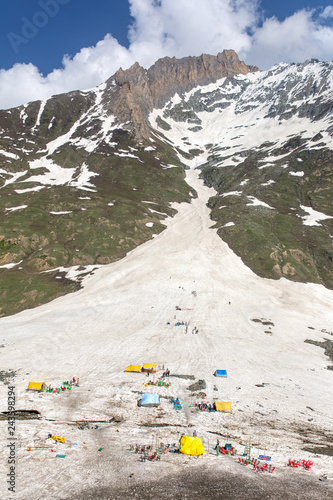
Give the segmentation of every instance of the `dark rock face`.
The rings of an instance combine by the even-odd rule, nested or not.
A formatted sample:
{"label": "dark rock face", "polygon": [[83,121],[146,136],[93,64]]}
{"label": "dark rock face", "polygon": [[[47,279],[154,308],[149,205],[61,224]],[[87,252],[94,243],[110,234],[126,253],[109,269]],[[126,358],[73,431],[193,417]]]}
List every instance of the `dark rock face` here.
{"label": "dark rock face", "polygon": [[[188,57],[180,59],[166,57],[157,61],[153,66],[146,70],[136,63],[129,69],[125,71],[121,69],[112,77],[107,82],[109,88],[115,93],[116,99],[112,99],[111,110],[125,121],[131,121],[134,127],[136,136],[149,137],[149,128],[146,120],[149,114],[153,109],[162,107],[174,94],[187,92],[199,85],[206,85],[224,77],[230,78],[236,74],[245,74],[260,70],[255,66],[248,66],[238,58],[237,54],[232,50],[225,50],[216,56],[203,54],[199,57]],[[106,94],[103,102],[107,103],[108,98]],[[116,88],[112,87],[115,83]]]}
{"label": "dark rock face", "polygon": [[[307,343],[323,348],[324,350],[325,355],[329,358],[332,363],[333,361],[333,341],[328,339],[322,342],[316,341],[309,339],[307,339],[303,342]],[[328,366],[327,367],[328,370],[333,370],[333,364],[332,364]]]}
{"label": "dark rock face", "polygon": [[206,384],[205,380],[201,380],[201,379],[187,387],[187,390],[192,391],[200,391],[206,388]]}
{"label": "dark rock face", "polygon": [[250,72],[259,71],[259,68],[252,66],[248,66],[242,61],[240,61],[236,53],[232,50],[225,50],[216,56],[213,56],[204,54],[199,57],[187,57],[179,60],[175,58],[163,58],[156,62],[147,72],[153,99],[154,107],[161,107],[177,92],[187,92],[197,86],[202,85],[206,85],[224,77],[229,78],[236,74],[246,74]]}

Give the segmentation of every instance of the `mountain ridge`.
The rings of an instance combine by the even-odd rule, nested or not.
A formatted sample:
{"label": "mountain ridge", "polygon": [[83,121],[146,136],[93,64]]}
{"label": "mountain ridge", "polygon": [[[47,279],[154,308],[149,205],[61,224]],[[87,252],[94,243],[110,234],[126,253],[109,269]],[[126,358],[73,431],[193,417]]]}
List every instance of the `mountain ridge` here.
{"label": "mountain ridge", "polygon": [[[141,134],[145,139],[149,138],[150,132],[146,125],[145,120],[153,109],[162,107],[174,94],[186,92],[199,85],[204,85],[215,82],[219,79],[224,77],[228,78],[236,74],[244,74],[260,70],[254,66],[247,66],[244,62],[239,60],[238,55],[232,50],[225,50],[215,56],[204,54],[198,57],[187,57],[180,59],[165,57],[159,60],[147,70],[143,68],[137,63],[127,70],[120,69],[107,81],[107,85],[117,84],[115,105],[112,110],[116,115],[134,122],[135,129],[139,140]],[[124,105],[125,100],[129,110]]]}

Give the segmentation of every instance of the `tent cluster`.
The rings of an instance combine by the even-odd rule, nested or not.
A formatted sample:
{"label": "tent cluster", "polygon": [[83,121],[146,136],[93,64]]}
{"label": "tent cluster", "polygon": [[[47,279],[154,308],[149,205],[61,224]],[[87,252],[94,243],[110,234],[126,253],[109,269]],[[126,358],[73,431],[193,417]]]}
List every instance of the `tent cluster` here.
{"label": "tent cluster", "polygon": [[[193,405],[198,411],[206,411],[232,412],[232,403],[229,401],[214,401],[213,403],[205,402],[194,402]],[[158,370],[158,364],[146,363],[142,365],[136,365],[132,364],[127,366],[124,371],[126,372],[141,373],[145,372],[149,375],[151,373],[156,373]],[[138,406],[150,407],[159,406],[159,399],[152,400],[152,396],[156,396],[158,399],[158,394],[144,393],[138,402]],[[144,386],[153,385],[168,387],[171,384],[163,382],[161,378],[158,380],[143,384]],[[182,406],[178,398],[170,398],[170,402],[174,404],[174,409],[181,410]],[[213,376],[222,377],[227,377],[227,371],[223,369],[216,369]],[[202,392],[197,392],[190,395],[192,397],[205,399],[206,394]],[[168,369],[163,375],[162,378],[169,373]]]}
{"label": "tent cluster", "polygon": [[63,391],[71,390],[73,385],[74,386],[78,386],[79,384],[79,380],[74,377],[69,381],[63,381],[61,386],[59,387],[54,388],[44,382],[29,382],[27,389],[27,391],[37,392],[56,393],[65,392]]}
{"label": "tent cluster", "polygon": [[213,412],[217,411],[222,412],[232,412],[232,403],[227,401],[214,401],[213,403],[205,402],[194,402],[193,406],[199,411],[204,411]]}
{"label": "tent cluster", "polygon": [[[151,363],[146,363],[142,365],[134,365],[132,364],[126,367],[124,371],[126,372],[141,373],[147,373],[147,375],[151,374],[155,374],[159,368],[157,364]],[[159,395],[155,393],[143,393],[137,403],[138,407],[158,407],[160,403],[159,399]],[[169,387],[170,384],[161,379],[167,375],[165,374],[170,372],[168,371],[163,374],[162,378],[155,381],[150,381],[147,383],[143,384],[145,387],[150,386]]]}
{"label": "tent cluster", "polygon": [[126,367],[125,372],[134,372],[138,373],[145,372],[156,373],[157,369],[157,364],[147,363],[142,365],[132,365],[132,364]]}

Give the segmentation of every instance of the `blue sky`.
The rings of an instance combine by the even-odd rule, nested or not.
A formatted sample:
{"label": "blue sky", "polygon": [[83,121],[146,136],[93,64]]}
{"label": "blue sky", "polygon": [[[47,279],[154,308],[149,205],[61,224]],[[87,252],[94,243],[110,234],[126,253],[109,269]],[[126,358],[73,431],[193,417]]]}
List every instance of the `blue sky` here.
{"label": "blue sky", "polygon": [[85,89],[103,82],[121,66],[125,69],[136,61],[148,68],[157,59],[166,55],[180,57],[188,55],[199,55],[204,52],[214,54],[226,48],[233,48],[246,63],[258,65],[263,70],[278,62],[300,62],[313,57],[327,61],[333,57],[333,1],[295,0],[274,2],[270,0],[52,0],[1,0],[0,13],[0,107],[6,108],[32,100],[75,89]]}
{"label": "blue sky", "polygon": [[[128,2],[123,0],[70,0],[64,5],[47,4],[47,0],[23,0],[2,0],[0,23],[0,67],[8,69],[16,63],[33,63],[45,74],[62,65],[62,59],[65,54],[75,55],[81,48],[93,46],[109,32],[123,45],[128,45],[127,34],[128,26],[131,22]],[[28,24],[21,20],[24,17],[33,23],[35,13],[43,10],[40,4],[48,5],[50,10],[53,5],[53,18],[44,11],[49,20],[44,27],[38,28],[36,35],[31,38],[28,43],[18,40],[10,41],[9,32],[22,36],[22,29]],[[43,16],[39,22],[43,24]]]}

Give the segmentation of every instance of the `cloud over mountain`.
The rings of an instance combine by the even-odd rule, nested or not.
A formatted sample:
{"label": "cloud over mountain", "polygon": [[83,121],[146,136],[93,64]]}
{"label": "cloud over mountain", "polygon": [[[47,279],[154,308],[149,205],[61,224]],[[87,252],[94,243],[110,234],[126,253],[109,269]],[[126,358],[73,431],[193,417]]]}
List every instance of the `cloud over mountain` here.
{"label": "cloud over mountain", "polygon": [[133,22],[128,31],[128,48],[122,45],[109,33],[94,46],[83,48],[72,57],[65,55],[61,67],[44,76],[34,64],[17,64],[9,70],[0,70],[0,108],[8,108],[29,101],[72,90],[92,87],[104,81],[122,66],[124,70],[137,61],[146,68],[153,64],[159,57],[170,56],[180,57],[205,53],[215,54],[224,49],[234,48],[246,63],[258,65],[261,69],[265,69],[278,62],[297,62],[312,58],[327,60],[332,57],[333,29],[330,25],[333,11],[333,6],[315,10],[301,10],[281,22],[275,17],[264,19],[258,0],[177,0],[129,0]]}

